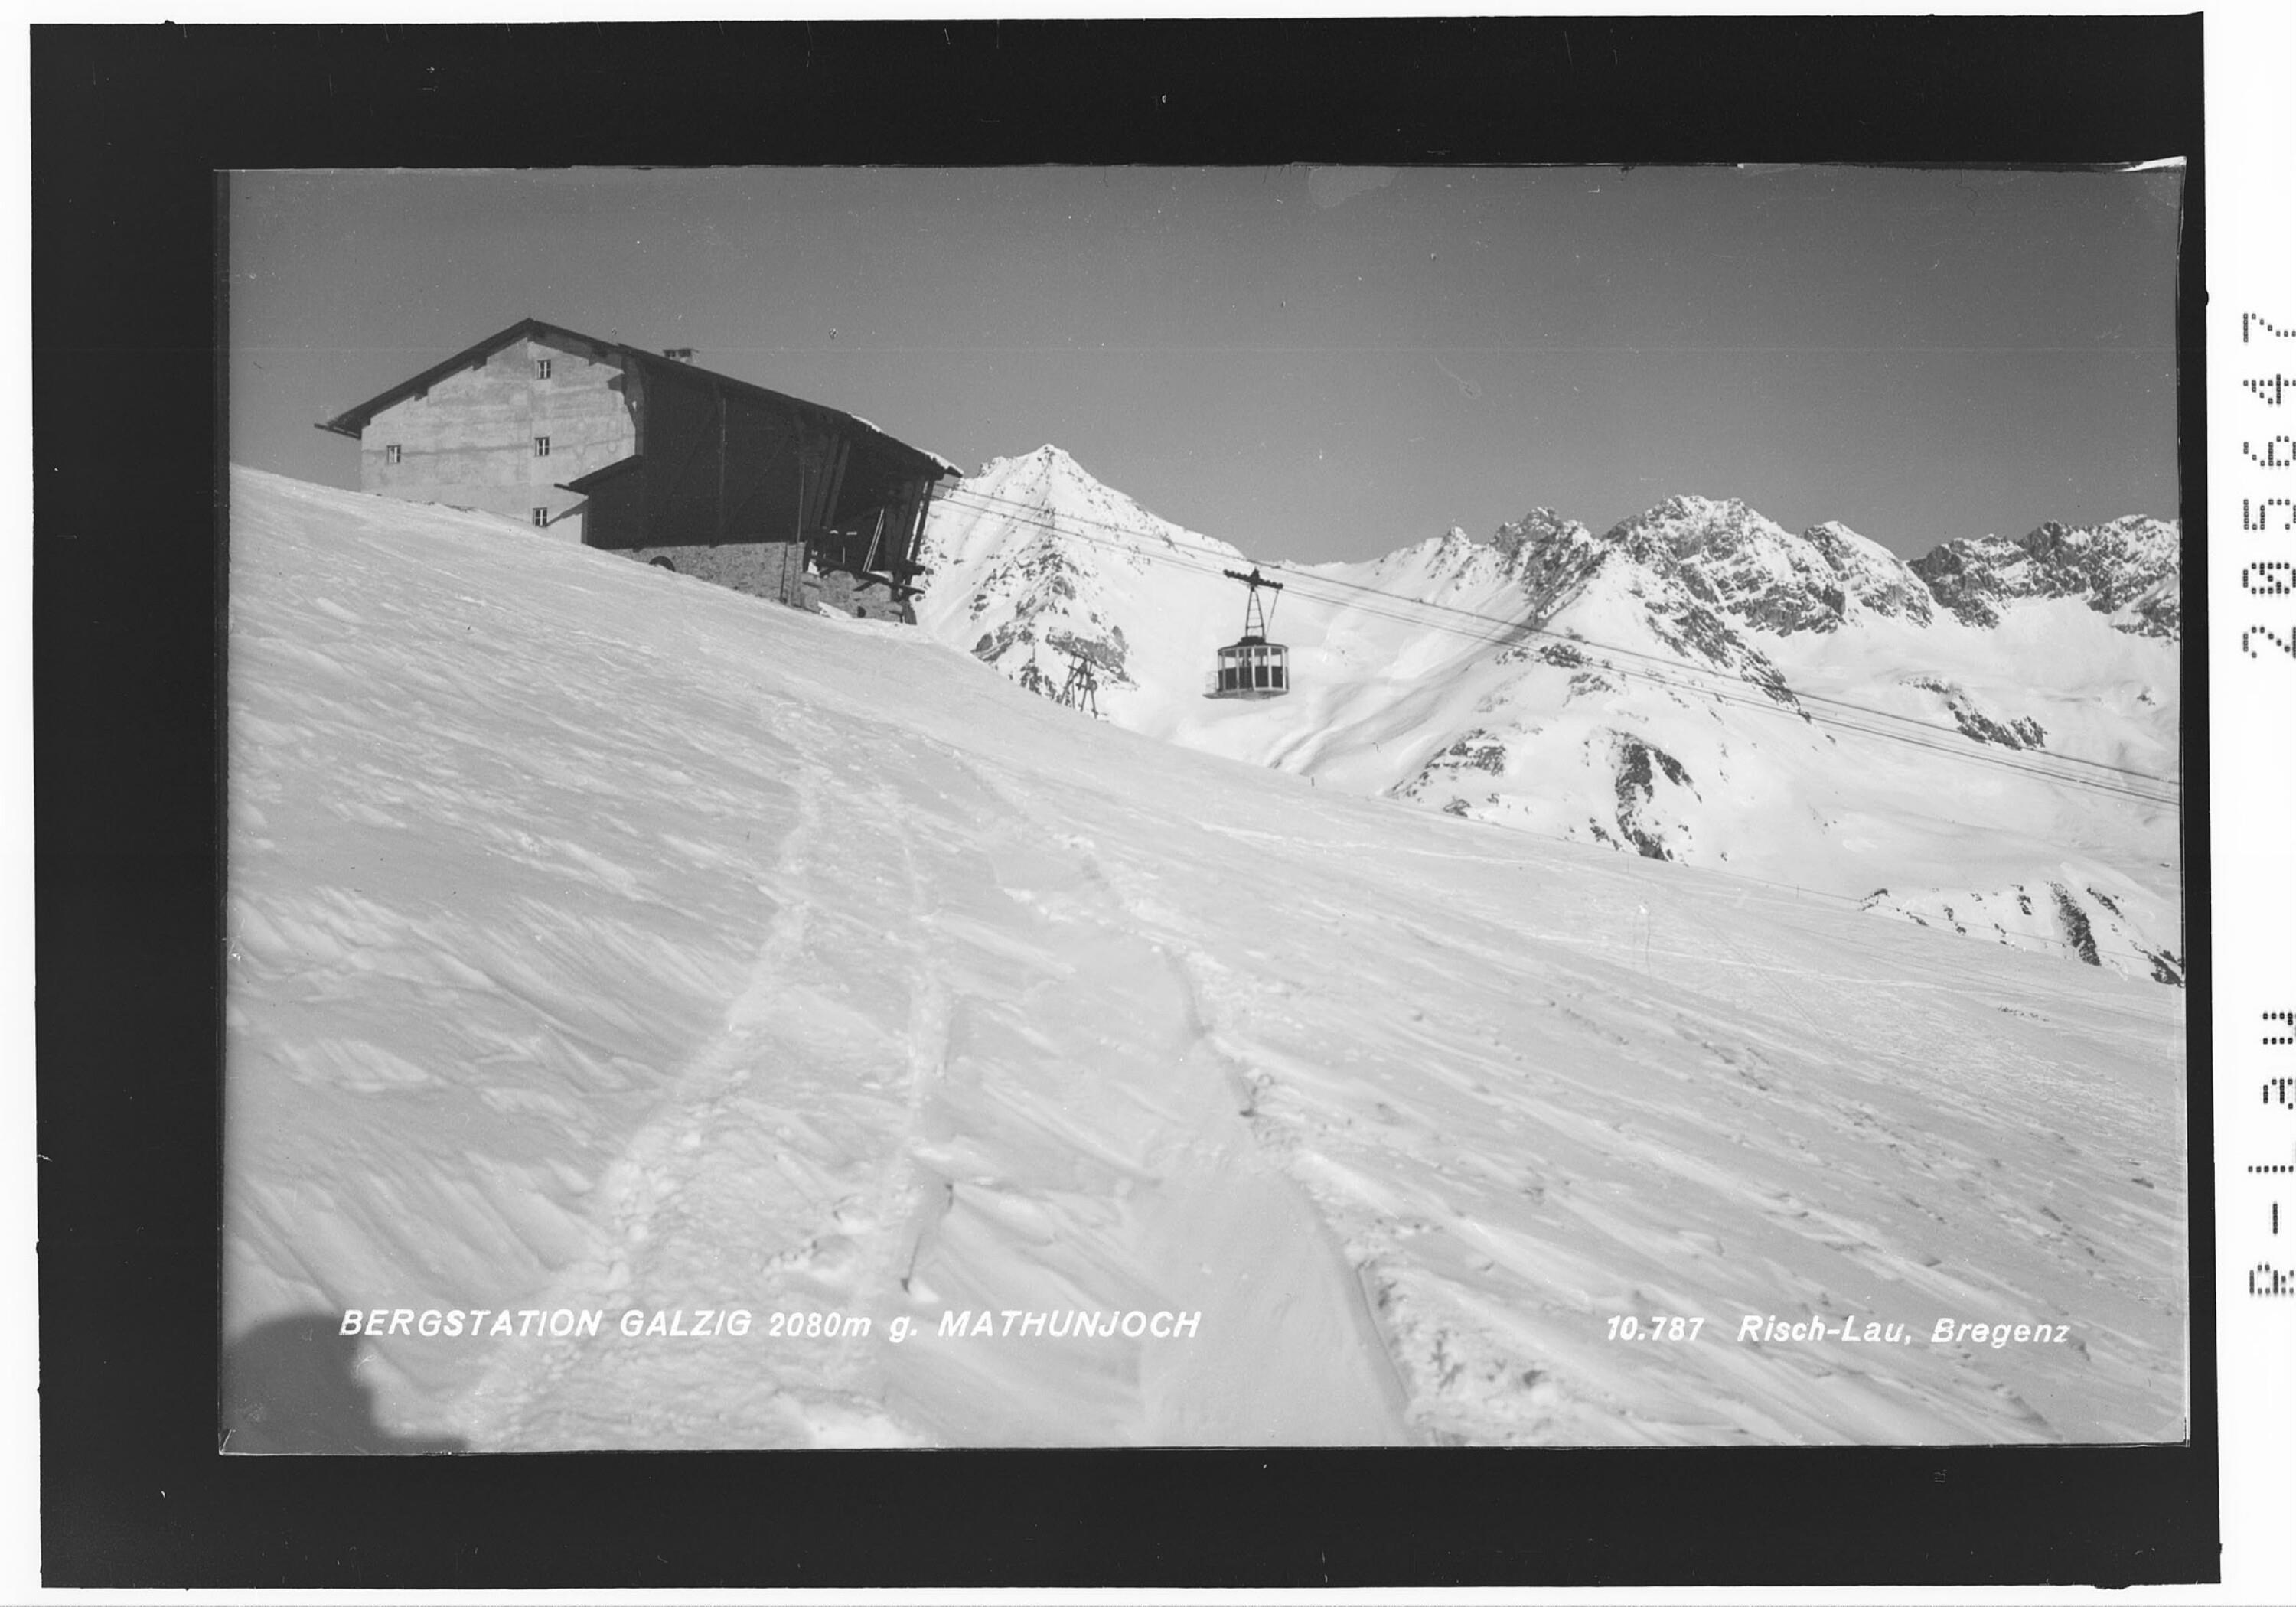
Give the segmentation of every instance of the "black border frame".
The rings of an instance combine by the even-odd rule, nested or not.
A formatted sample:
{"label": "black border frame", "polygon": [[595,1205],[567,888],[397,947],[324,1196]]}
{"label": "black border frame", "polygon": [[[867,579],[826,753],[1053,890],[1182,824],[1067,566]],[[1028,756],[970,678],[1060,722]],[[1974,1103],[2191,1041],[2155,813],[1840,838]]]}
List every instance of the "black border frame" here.
{"label": "black border frame", "polygon": [[[39,27],[31,30],[35,633],[44,1579],[50,1586],[420,1587],[2129,1584],[2218,1578],[2205,587],[2187,590],[2184,649],[2193,1438],[2180,1447],[1834,1450],[840,1453],[367,1459],[223,1458],[214,1454],[219,1206],[223,378],[217,170],[234,168],[735,163],[1829,161],[2037,166],[2186,158],[2177,389],[2186,571],[2205,572],[2202,21],[2191,17],[1743,18],[449,27]],[[580,116],[536,116],[515,88],[541,78]]]}

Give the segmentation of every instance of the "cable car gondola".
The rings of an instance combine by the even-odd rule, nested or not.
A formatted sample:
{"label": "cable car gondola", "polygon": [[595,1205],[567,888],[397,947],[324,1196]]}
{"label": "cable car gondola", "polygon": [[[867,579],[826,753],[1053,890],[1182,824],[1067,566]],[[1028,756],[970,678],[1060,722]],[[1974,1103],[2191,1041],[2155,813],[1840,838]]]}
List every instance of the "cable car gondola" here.
{"label": "cable car gondola", "polygon": [[1217,648],[1217,668],[1208,697],[1261,699],[1283,695],[1291,690],[1286,646],[1267,640],[1267,619],[1257,596],[1260,588],[1281,592],[1283,584],[1263,578],[1256,567],[1248,575],[1226,570],[1222,573],[1248,586],[1244,633],[1234,644]]}

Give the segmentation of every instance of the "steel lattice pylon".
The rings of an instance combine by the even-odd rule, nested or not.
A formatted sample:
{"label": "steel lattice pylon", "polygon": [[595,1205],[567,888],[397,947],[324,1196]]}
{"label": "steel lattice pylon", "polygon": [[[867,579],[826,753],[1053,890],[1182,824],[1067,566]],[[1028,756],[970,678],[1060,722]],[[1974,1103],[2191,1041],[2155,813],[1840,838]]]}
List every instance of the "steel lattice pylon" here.
{"label": "steel lattice pylon", "polygon": [[1086,654],[1072,648],[1062,648],[1070,660],[1070,671],[1056,700],[1063,705],[1081,709],[1096,718],[1100,716],[1096,701],[1097,679],[1090,660]]}

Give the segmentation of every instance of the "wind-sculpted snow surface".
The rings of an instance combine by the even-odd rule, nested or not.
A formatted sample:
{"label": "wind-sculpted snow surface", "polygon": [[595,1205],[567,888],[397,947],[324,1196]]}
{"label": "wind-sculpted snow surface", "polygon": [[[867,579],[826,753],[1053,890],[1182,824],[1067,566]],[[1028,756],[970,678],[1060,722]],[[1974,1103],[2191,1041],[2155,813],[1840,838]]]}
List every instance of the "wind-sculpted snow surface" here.
{"label": "wind-sculpted snow surface", "polygon": [[1439,1441],[1617,1444],[2138,1439],[2179,1437],[2185,1423],[2182,994],[1690,868],[1493,828],[1160,743],[1052,706],[918,631],[796,612],[473,516],[240,472],[232,479],[226,1342],[283,1319],[350,1320],[384,1443],[477,1448]]}
{"label": "wind-sculpted snow surface", "polygon": [[991,464],[934,513],[923,624],[1035,690],[1064,662],[1052,646],[1081,644],[1110,669],[1096,703],[1104,718],[1135,731],[1310,778],[1320,787],[1396,797],[1453,816],[1784,883],[1854,906],[1879,886],[1900,890],[1867,907],[1926,920],[1945,905],[2052,881],[2128,890],[2112,939],[2085,951],[2050,922],[1938,920],[1940,929],[2093,963],[2136,979],[2181,980],[2174,526],[2128,519],[2090,533],[2047,528],[1957,590],[1838,522],[1792,534],[1738,501],[1678,496],[1603,533],[1542,507],[1480,544],[1457,529],[1366,562],[1285,568],[1271,635],[1291,648],[1291,695],[1251,703],[1205,698],[1214,647],[1240,634],[1243,593],[1219,571],[1248,565],[1232,547],[1160,521],[1049,447]]}

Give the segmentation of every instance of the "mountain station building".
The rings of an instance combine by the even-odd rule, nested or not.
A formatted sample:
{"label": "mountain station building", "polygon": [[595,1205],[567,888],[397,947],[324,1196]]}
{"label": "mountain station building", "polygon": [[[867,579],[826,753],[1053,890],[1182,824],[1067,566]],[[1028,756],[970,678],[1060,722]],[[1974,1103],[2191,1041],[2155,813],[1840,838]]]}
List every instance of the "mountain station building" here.
{"label": "mountain station building", "polygon": [[654,352],[527,318],[317,426],[359,441],[364,491],[516,517],[550,533],[805,609],[822,603],[845,612],[911,621],[925,515],[942,482],[960,473],[948,461],[901,442],[858,417],[697,367],[691,348]]}

